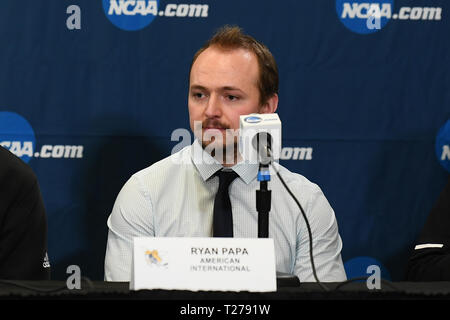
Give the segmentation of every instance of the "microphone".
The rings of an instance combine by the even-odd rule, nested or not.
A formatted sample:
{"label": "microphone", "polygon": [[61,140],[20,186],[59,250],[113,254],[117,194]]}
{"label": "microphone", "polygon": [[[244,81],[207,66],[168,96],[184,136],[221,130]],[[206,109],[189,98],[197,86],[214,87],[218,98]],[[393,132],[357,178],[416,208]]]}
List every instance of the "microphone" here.
{"label": "microphone", "polygon": [[240,121],[239,144],[239,151],[244,160],[254,164],[269,164],[272,162],[278,162],[281,154],[281,122],[277,113],[269,113],[267,114],[258,114],[240,115]]}
{"label": "microphone", "polygon": [[272,136],[267,132],[258,132],[254,137],[252,141],[252,143],[253,147],[257,150],[258,158],[260,164],[265,165],[269,165],[273,160],[272,146],[273,140]]}
{"label": "microphone", "polygon": [[268,184],[270,180],[270,172],[269,165],[274,161],[279,160],[279,151],[281,143],[281,122],[277,114],[274,113],[270,114],[253,114],[240,116],[240,124],[239,149],[244,160],[249,162],[259,164],[259,169],[257,179],[260,183],[260,189],[256,191],[256,207],[258,214],[258,238],[269,238],[269,214],[271,207],[271,190],[268,189]]}
{"label": "microphone", "polygon": [[[258,214],[258,238],[267,238],[269,229],[269,213],[271,206],[271,190],[268,189],[268,183],[270,179],[269,165],[273,169],[286,190],[295,201],[299,208],[307,226],[309,241],[309,249],[311,265],[314,277],[318,284],[326,291],[329,289],[321,283],[317,276],[314,262],[312,233],[308,219],[300,203],[291,191],[281,176],[278,170],[274,167],[273,162],[279,162],[281,151],[281,121],[275,112],[270,114],[252,114],[240,116],[239,152],[245,161],[259,164],[258,180],[260,183],[260,189],[256,191],[256,206]],[[298,286],[300,282],[297,276],[277,271],[277,283],[281,286]]]}

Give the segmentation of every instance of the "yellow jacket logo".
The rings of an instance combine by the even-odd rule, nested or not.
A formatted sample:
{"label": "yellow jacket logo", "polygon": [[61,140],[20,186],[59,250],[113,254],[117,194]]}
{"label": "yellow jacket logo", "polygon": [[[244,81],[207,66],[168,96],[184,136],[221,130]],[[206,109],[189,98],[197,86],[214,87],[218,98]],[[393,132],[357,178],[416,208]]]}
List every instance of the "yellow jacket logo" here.
{"label": "yellow jacket logo", "polygon": [[168,263],[164,262],[157,250],[146,250],[145,253],[146,260],[149,265],[161,267],[167,267],[168,265]]}

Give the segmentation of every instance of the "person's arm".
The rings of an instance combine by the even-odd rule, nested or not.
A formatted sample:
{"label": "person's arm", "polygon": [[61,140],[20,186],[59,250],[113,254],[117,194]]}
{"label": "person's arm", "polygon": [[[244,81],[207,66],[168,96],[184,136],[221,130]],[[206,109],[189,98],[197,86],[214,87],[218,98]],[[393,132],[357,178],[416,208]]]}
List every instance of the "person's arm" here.
{"label": "person's arm", "polygon": [[154,236],[152,210],[152,206],[149,195],[145,193],[137,177],[133,176],[125,184],[117,197],[112,211],[107,221],[108,229],[109,227],[104,268],[104,277],[105,281],[130,281],[131,275],[131,270],[133,243],[133,237]]}
{"label": "person's arm", "polygon": [[450,176],[449,181],[439,197],[437,202],[432,209],[419,236],[415,247],[408,262],[406,274],[406,279],[410,281],[450,281]]}
{"label": "person's arm", "polygon": [[1,196],[0,203],[0,278],[16,280],[50,280],[50,266],[47,253],[47,219],[43,201],[36,176],[26,164],[17,162],[22,160],[17,159],[12,166],[1,172],[0,177],[0,192]]}
{"label": "person's arm", "polygon": [[[319,281],[328,282],[338,282],[347,280],[341,256],[342,245],[342,241],[338,231],[338,224],[333,210],[320,188],[315,184],[309,200],[305,205],[304,209],[310,225],[312,233],[313,247],[313,255],[315,267]],[[301,224],[297,249],[297,254],[295,272],[301,282],[314,282],[316,281],[313,275],[310,257],[309,242],[310,241],[305,221],[303,217],[300,216]]]}

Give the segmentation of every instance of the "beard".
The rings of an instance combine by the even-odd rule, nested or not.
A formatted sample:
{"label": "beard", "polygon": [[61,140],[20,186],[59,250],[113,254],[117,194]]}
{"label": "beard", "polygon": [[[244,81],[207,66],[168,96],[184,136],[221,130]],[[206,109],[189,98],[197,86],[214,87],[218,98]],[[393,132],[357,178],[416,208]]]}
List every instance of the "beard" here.
{"label": "beard", "polygon": [[231,129],[230,126],[217,120],[209,119],[202,122],[198,121],[194,122],[194,134],[201,143],[203,149],[214,158],[223,164],[232,164],[236,163],[238,148],[238,144],[239,130]]}

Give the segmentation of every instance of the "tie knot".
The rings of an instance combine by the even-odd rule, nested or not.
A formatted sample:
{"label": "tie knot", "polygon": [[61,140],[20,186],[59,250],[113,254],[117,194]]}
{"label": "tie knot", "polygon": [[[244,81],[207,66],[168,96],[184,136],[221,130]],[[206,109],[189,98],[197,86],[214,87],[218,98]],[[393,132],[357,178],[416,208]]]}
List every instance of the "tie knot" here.
{"label": "tie knot", "polygon": [[235,172],[231,170],[218,170],[216,174],[219,178],[219,188],[228,188],[232,181],[233,183],[234,179],[238,177],[238,174]]}

